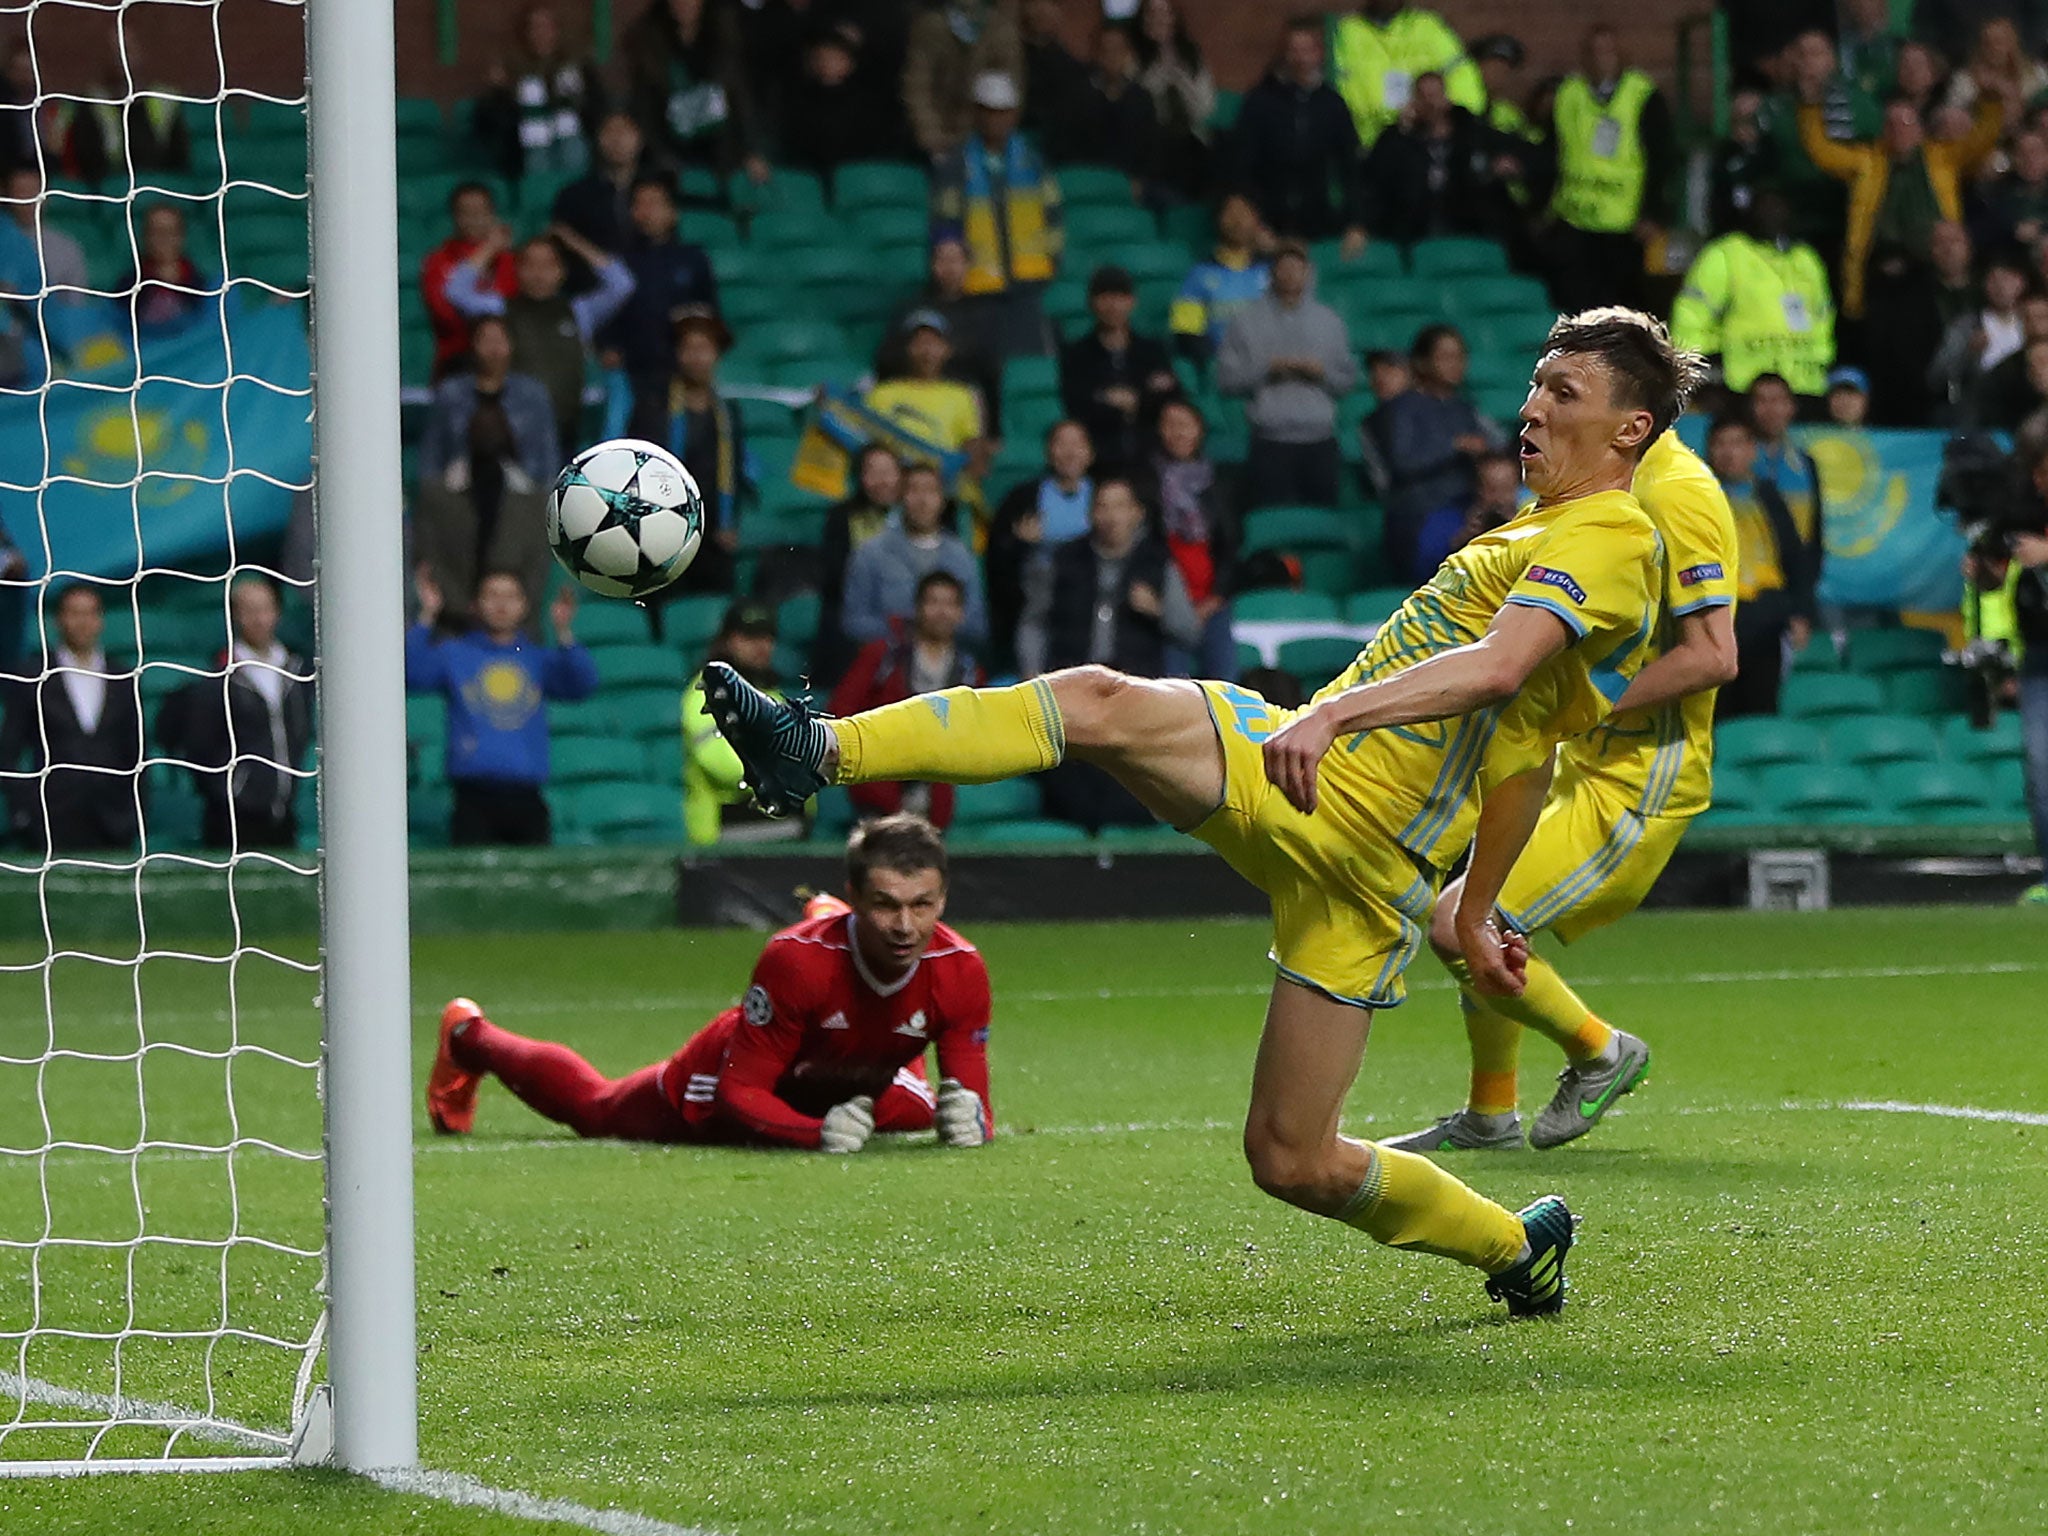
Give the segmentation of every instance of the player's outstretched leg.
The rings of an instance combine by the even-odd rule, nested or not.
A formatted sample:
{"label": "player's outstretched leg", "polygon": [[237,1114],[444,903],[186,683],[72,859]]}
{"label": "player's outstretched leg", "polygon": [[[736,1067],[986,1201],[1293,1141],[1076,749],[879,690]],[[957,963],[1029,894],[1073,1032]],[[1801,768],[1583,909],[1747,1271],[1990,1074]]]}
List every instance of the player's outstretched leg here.
{"label": "player's outstretched leg", "polygon": [[[1342,1104],[1362,1059],[1371,1015],[1284,980],[1276,983],[1260,1045],[1244,1146],[1256,1183],[1274,1197],[1356,1227],[1386,1245],[1450,1257],[1487,1273],[1490,1291],[1519,1315],[1556,1310],[1563,1305],[1563,1259],[1572,1226],[1561,1201],[1552,1196],[1530,1207],[1527,1220],[1488,1200],[1424,1157],[1344,1136],[1337,1131]],[[1562,1240],[1554,1234],[1553,1207],[1563,1218]]]}
{"label": "player's outstretched leg", "polygon": [[1211,814],[1223,799],[1222,751],[1203,691],[1191,681],[1130,678],[1100,666],[1072,668],[1005,688],[955,688],[922,695],[843,719],[819,718],[803,702],[779,700],[749,685],[733,668],[713,661],[704,673],[707,710],[741,761],[757,804],[769,814],[790,814],[826,785],[882,781],[984,783],[1049,770],[1070,754],[1105,768],[1161,819],[1185,828]]}
{"label": "player's outstretched leg", "polygon": [[473,1126],[477,1088],[485,1076],[495,1076],[529,1107],[583,1136],[666,1142],[685,1139],[682,1119],[661,1089],[659,1063],[617,1080],[609,1079],[568,1046],[528,1039],[493,1025],[472,1000],[458,997],[444,1009],[440,1047],[427,1090],[429,1115],[438,1131],[465,1135]]}

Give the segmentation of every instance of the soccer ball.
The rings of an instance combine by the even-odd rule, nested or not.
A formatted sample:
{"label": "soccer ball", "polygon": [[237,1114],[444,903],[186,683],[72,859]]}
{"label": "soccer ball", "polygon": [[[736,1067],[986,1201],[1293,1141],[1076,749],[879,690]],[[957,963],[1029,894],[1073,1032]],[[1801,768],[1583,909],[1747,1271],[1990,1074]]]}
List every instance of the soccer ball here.
{"label": "soccer ball", "polygon": [[644,440],[620,439],[600,443],[580,452],[561,473],[548,501],[546,533],[554,558],[581,585],[604,596],[643,599],[677,579],[695,558],[702,538],[706,515],[700,490],[687,468],[667,450]]}

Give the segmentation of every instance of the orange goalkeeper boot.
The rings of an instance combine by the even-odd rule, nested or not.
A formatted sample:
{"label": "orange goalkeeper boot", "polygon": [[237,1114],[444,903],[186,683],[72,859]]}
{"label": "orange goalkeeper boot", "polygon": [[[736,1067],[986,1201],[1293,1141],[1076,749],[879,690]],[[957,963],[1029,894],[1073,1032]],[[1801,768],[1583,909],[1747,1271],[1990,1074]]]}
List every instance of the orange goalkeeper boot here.
{"label": "orange goalkeeper boot", "polygon": [[461,1066],[451,1053],[451,1034],[467,1022],[483,1018],[478,1004],[467,998],[455,998],[446,1005],[442,1015],[438,1048],[425,1091],[428,1114],[435,1130],[442,1134],[467,1135],[473,1127],[478,1090],[482,1076]]}

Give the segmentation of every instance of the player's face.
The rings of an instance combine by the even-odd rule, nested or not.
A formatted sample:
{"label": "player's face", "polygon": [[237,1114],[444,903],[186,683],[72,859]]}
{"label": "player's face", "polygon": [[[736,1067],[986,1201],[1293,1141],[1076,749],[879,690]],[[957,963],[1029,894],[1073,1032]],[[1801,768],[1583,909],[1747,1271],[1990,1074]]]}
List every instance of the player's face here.
{"label": "player's face", "polygon": [[1520,414],[1524,425],[1518,449],[1524,481],[1540,498],[1570,498],[1604,486],[1614,467],[1613,456],[1619,451],[1631,455],[1648,434],[1649,413],[1622,406],[1614,400],[1608,371],[1597,358],[1554,351],[1539,361],[1529,395]]}
{"label": "player's face", "polygon": [[925,952],[945,908],[945,885],[938,869],[905,873],[883,869],[869,869],[864,886],[848,888],[855,916],[855,938],[870,969],[880,974],[901,974]]}

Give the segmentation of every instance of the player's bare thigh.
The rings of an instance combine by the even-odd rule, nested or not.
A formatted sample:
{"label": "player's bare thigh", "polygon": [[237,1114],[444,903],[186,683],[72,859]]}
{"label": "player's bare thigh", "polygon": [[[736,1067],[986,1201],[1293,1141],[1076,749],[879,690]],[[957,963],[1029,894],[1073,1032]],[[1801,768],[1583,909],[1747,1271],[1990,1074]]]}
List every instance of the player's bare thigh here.
{"label": "player's bare thigh", "polygon": [[1203,690],[1186,679],[1134,678],[1102,666],[1086,666],[1053,673],[1045,677],[1060,707],[1068,755],[1104,768],[1161,820],[1188,829],[1209,816],[1224,802],[1224,752]]}

